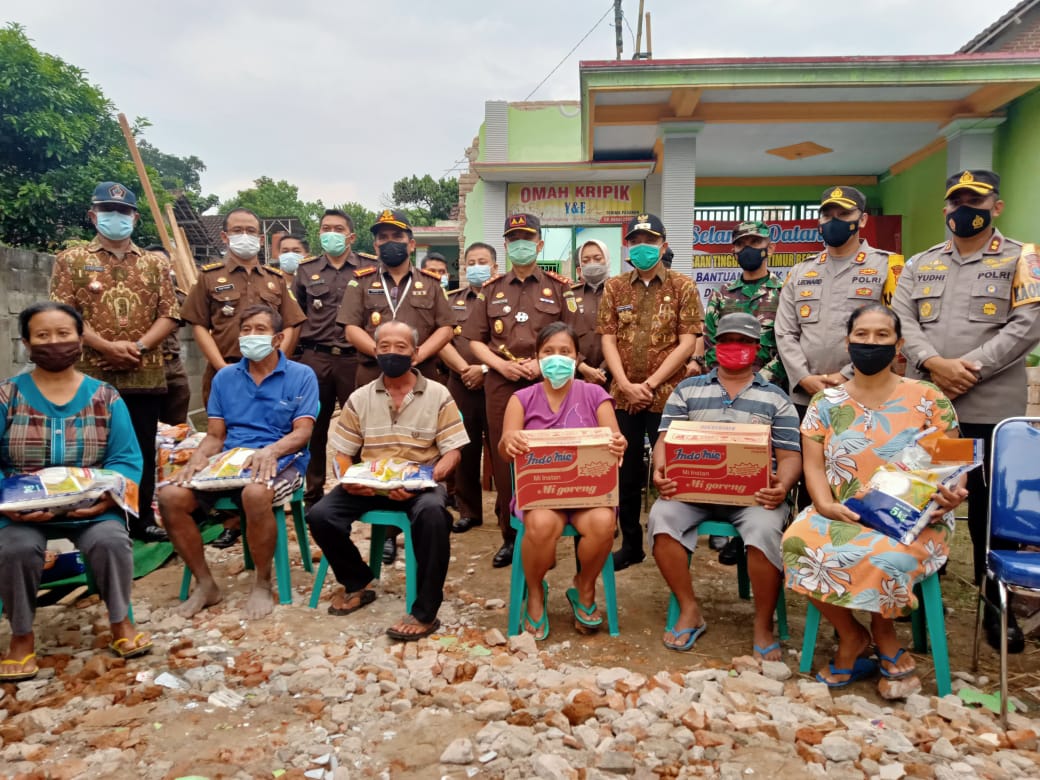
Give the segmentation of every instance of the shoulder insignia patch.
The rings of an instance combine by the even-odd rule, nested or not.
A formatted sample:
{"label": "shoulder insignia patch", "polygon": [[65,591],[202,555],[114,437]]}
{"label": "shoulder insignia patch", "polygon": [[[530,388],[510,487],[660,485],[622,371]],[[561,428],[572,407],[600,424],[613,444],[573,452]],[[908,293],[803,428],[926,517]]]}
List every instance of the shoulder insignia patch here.
{"label": "shoulder insignia patch", "polygon": [[419,269],[421,273],[425,275],[438,281],[438,285],[440,281],[440,275],[428,269]]}
{"label": "shoulder insignia patch", "polygon": [[200,270],[204,271],[208,271],[215,270],[219,268],[223,268],[225,264],[223,261],[216,261],[218,262],[209,263],[202,266]]}
{"label": "shoulder insignia patch", "polygon": [[367,259],[378,262],[379,258],[375,255],[369,253],[363,252],[356,252],[357,256]]}
{"label": "shoulder insignia patch", "polygon": [[316,260],[321,256],[309,256],[299,261],[299,266]]}
{"label": "shoulder insignia patch", "polygon": [[553,271],[545,270],[546,275],[565,286],[569,287],[573,282],[567,277],[561,275]]}
{"label": "shoulder insignia patch", "polygon": [[355,270],[354,273],[355,278],[363,277],[375,273],[377,270],[377,268],[373,266],[369,266],[361,269]]}
{"label": "shoulder insignia patch", "polygon": [[504,274],[496,274],[483,284],[482,287],[486,287],[490,284],[496,281],[504,276]]}

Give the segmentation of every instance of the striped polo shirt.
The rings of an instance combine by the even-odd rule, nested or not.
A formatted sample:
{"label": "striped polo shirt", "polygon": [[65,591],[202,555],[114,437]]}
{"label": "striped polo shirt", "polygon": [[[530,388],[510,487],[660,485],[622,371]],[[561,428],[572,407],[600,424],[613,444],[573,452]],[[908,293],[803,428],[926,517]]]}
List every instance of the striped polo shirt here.
{"label": "striped polo shirt", "polygon": [[399,410],[395,410],[392,399],[385,387],[382,376],[354,391],[348,399],[330,436],[330,444],[337,451],[352,457],[360,451],[362,460],[368,462],[384,458],[395,458],[423,464],[430,464],[449,451],[463,447],[469,441],[458,408],[446,387],[423,376],[413,369],[417,379],[414,388],[405,398]]}
{"label": "striped polo shirt", "polygon": [[682,381],[670,395],[662,415],[659,431],[664,433],[673,421],[728,422],[746,424],[767,424],[771,426],[771,440],[774,449],[800,451],[799,419],[789,397],[778,387],[768,382],[756,371],[751,383],[734,398],[730,398],[726,390],[719,381],[717,368],[707,374],[688,378]]}

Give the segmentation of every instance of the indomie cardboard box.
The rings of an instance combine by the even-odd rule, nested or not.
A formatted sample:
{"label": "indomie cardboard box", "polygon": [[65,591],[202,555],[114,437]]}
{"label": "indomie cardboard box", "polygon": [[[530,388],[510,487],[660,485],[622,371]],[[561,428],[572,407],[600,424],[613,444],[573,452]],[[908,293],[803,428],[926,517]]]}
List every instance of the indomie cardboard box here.
{"label": "indomie cardboard box", "polygon": [[771,467],[770,426],[762,424],[745,424],[714,422],[675,421],[671,423],[664,439],[667,477],[678,483],[678,493],[671,498],[688,502],[739,505],[753,505],[755,491],[769,486]]}
{"label": "indomie cardboard box", "polygon": [[618,483],[618,459],[607,449],[613,434],[608,427],[597,428],[536,430],[524,431],[531,450],[515,459],[515,495],[518,509],[523,510],[538,508],[582,508],[617,505],[619,500]]}

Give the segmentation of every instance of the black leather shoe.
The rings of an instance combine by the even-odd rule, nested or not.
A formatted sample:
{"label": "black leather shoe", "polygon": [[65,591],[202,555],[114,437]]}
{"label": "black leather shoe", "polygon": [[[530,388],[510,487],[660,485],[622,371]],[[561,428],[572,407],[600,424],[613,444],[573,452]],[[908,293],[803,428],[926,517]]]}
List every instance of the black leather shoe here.
{"label": "black leather shoe", "polygon": [[154,523],[149,525],[138,528],[131,534],[133,538],[149,543],[154,542],[169,542],[169,537],[167,531]]}
{"label": "black leather shoe", "polygon": [[463,533],[475,527],[481,526],[483,523],[482,519],[469,517],[461,517],[455,521],[452,527],[452,531],[456,533]]}
{"label": "black leather shoe", "polygon": [[632,565],[640,563],[645,559],[645,553],[641,550],[632,550],[623,546],[618,550],[613,553],[614,571],[619,571],[627,568]]}
{"label": "black leather shoe", "polygon": [[241,530],[236,528],[225,528],[219,536],[211,542],[211,546],[221,549],[226,549],[234,545],[241,536]]}
{"label": "black leather shoe", "polygon": [[392,564],[395,562],[397,555],[397,544],[396,535],[386,537],[383,548],[382,559],[384,564]]}
{"label": "black leather shoe", "polygon": [[493,559],[492,564],[494,568],[503,568],[511,565],[514,552],[514,542],[510,541],[504,543],[496,553]]}
{"label": "black leather shoe", "polygon": [[[1008,619],[1007,645],[1009,654],[1018,654],[1024,652],[1025,646],[1025,637],[1017,623],[1015,616],[1009,612]],[[984,627],[987,643],[999,653],[1001,633],[999,615],[994,611],[987,610],[984,619]]]}
{"label": "black leather shoe", "polygon": [[720,564],[730,566],[737,565],[740,559],[742,544],[740,539],[733,537],[728,542],[719,552],[718,560]]}

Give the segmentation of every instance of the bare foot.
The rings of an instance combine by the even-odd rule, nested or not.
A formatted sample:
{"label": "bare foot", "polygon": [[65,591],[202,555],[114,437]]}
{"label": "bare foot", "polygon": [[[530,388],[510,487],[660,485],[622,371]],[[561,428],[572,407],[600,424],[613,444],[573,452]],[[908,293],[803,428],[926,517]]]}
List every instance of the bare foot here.
{"label": "bare foot", "polygon": [[216,583],[212,581],[209,585],[197,584],[195,588],[187,600],[176,607],[175,612],[182,617],[189,618],[206,608],[222,601],[223,595]]}
{"label": "bare foot", "polygon": [[243,608],[244,613],[246,618],[252,620],[263,618],[272,612],[274,604],[270,586],[258,582],[254,586]]}

